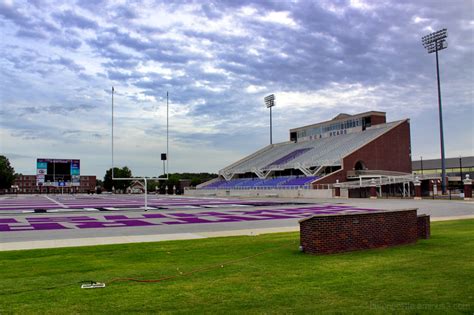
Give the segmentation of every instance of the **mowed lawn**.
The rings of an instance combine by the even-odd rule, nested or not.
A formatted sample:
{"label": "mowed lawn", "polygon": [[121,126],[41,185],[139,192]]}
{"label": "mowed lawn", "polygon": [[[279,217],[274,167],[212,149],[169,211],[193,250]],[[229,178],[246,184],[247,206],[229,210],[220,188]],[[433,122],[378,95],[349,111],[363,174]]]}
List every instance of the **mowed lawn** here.
{"label": "mowed lawn", "polygon": [[[244,237],[232,237],[197,240],[55,249],[0,252],[0,314],[57,313],[130,313],[134,312],[163,313],[305,313],[328,312],[371,313],[474,313],[474,219],[432,223],[432,239],[420,241],[416,244],[392,248],[315,257],[298,252],[299,233],[283,233]],[[126,281],[109,282],[116,278],[158,279],[168,276],[178,277],[155,283],[142,283]],[[107,283],[107,287],[102,289],[79,289],[81,280],[93,280]],[[191,270],[205,269],[190,275]]]}

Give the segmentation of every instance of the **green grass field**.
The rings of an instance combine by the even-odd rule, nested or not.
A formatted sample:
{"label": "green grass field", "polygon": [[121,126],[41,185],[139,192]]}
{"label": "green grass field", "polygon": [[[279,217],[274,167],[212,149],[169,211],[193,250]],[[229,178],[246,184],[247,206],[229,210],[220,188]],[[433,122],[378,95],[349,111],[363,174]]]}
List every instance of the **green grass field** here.
{"label": "green grass field", "polygon": [[[298,252],[299,233],[270,234],[258,236],[218,238],[197,240],[55,249],[0,252],[0,314],[11,313],[25,314],[32,313],[129,313],[133,312],[164,313],[303,313],[330,312],[375,313],[474,313],[474,220],[432,222],[432,238],[408,246],[324,256],[312,256]],[[107,287],[102,289],[79,289],[81,280],[93,280],[107,283]],[[124,281],[109,282],[116,278],[160,279],[167,276],[178,276],[161,282],[147,283]],[[188,272],[202,268],[207,270],[190,274]]]}

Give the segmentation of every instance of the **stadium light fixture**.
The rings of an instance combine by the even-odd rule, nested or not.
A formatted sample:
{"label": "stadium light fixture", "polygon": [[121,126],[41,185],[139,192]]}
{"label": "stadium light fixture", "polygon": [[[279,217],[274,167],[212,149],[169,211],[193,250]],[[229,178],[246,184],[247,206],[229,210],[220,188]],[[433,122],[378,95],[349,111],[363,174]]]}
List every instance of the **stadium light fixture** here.
{"label": "stadium light fixture", "polygon": [[446,40],[447,36],[447,30],[446,28],[422,37],[422,43],[425,49],[427,49],[428,53],[432,53],[435,52],[436,56],[437,85],[438,89],[439,120],[440,132],[441,157],[442,175],[442,193],[445,194],[446,192],[446,169],[445,160],[444,137],[443,126],[441,94],[439,69],[438,52],[439,51],[447,48],[447,44]]}
{"label": "stadium light fixture", "polygon": [[272,107],[275,106],[275,98],[274,94],[272,94],[265,97],[264,98],[264,102],[266,106],[266,107],[270,109],[270,144],[272,144]]}
{"label": "stadium light fixture", "polygon": [[169,95],[167,91],[166,98],[167,109],[166,111],[167,115],[166,120],[167,127],[166,128],[166,152],[165,156],[166,162],[166,167],[165,177],[141,177],[119,178],[114,176],[114,96],[115,90],[112,86],[112,93],[111,124],[112,129],[111,134],[111,141],[112,157],[111,155],[112,163],[112,180],[143,180],[145,189],[145,210],[149,209],[148,208],[147,189],[147,180],[155,181],[168,180],[169,178],[169,117]]}

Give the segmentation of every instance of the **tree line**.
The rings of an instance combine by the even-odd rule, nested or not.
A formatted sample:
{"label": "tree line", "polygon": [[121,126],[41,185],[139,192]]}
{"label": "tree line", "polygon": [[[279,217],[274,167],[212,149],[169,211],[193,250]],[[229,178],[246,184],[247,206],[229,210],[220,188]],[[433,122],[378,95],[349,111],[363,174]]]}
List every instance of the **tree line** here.
{"label": "tree line", "polygon": [[[158,180],[160,181],[153,180],[147,181],[147,190],[151,192],[155,191],[162,193],[166,193],[166,188],[168,189],[167,193],[173,193],[173,186],[178,190],[182,190],[182,181],[189,181],[189,185],[193,187],[217,177],[217,174],[204,172],[198,173],[191,173],[187,172],[185,173],[171,173],[167,180]],[[103,182],[98,181],[98,186],[102,186],[104,190],[108,191],[117,190],[125,191],[132,183],[132,180],[112,180],[112,167],[106,171]],[[114,170],[114,178],[130,178],[134,177],[131,170],[126,166],[121,168],[115,167]],[[160,178],[166,178],[165,174],[160,176]]]}

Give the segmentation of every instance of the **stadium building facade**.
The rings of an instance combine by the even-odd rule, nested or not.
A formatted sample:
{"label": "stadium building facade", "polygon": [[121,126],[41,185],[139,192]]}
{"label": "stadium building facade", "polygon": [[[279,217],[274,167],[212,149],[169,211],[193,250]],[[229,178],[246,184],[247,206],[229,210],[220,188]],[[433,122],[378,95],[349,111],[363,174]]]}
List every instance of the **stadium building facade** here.
{"label": "stadium building facade", "polygon": [[410,134],[410,120],[406,119],[392,122],[386,122],[386,112],[372,111],[353,115],[342,113],[330,120],[310,125],[289,129],[289,141],[269,145],[220,170],[218,178],[198,186],[198,189],[302,189],[312,189],[362,178],[389,176],[398,176],[411,175],[412,171]]}
{"label": "stadium building facade", "polygon": [[13,187],[15,188],[10,189],[10,192],[15,193],[24,193],[28,194],[39,193],[84,193],[95,192],[96,182],[96,176],[91,175],[85,176],[80,176],[80,184],[77,186],[67,186],[63,187],[53,186],[41,186],[37,185],[37,175],[20,175],[15,179]]}
{"label": "stadium building facade", "polygon": [[95,192],[96,182],[96,176],[80,176],[80,159],[64,159],[38,158],[36,162],[36,175],[20,175],[16,178],[10,192],[21,193],[57,193],[55,192],[78,193]]}

